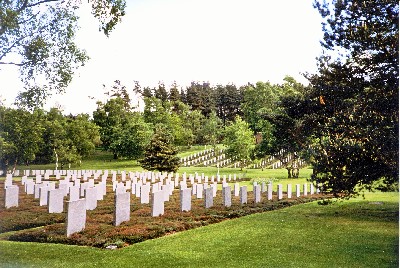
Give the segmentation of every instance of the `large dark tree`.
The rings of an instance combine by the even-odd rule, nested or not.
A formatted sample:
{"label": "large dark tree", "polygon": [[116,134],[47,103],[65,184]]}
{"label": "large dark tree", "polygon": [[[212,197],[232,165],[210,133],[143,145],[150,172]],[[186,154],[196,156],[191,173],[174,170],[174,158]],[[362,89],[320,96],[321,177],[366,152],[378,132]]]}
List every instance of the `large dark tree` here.
{"label": "large dark tree", "polygon": [[257,124],[261,126],[262,135],[262,139],[261,143],[257,145],[257,157],[263,157],[267,155],[271,155],[280,160],[288,172],[288,177],[298,177],[298,158],[303,151],[307,148],[308,141],[312,128],[306,115],[310,110],[310,103],[306,97],[306,89],[302,84],[297,82],[294,78],[288,76],[284,78],[284,82],[281,86],[275,85],[277,98],[268,110],[266,106],[258,111],[259,118]]}
{"label": "large dark tree", "polygon": [[316,126],[314,134],[314,144],[310,147],[313,152],[314,180],[323,184],[324,190],[332,192],[337,195],[349,196],[357,192],[360,187],[369,187],[380,179],[389,184],[398,181],[398,102],[399,79],[398,50],[399,8],[398,1],[375,0],[371,1],[344,1],[314,2],[324,20],[323,26],[324,34],[322,44],[327,53],[319,59],[319,73],[309,77],[312,88],[310,98],[318,107],[312,110],[313,121]]}
{"label": "large dark tree", "polygon": [[192,110],[200,110],[204,116],[208,116],[212,110],[215,110],[215,100],[213,88],[211,87],[209,83],[205,82],[201,83],[197,82],[192,82],[191,85],[187,88],[184,100],[186,104],[190,106]]}
{"label": "large dark tree", "polygon": [[233,121],[237,115],[241,116],[242,114],[241,108],[240,106],[243,101],[243,94],[242,90],[237,88],[234,84],[228,84],[224,86],[218,84],[215,89],[216,107],[217,114],[222,120],[225,126],[229,121]]}
{"label": "large dark tree", "polygon": [[172,136],[165,127],[160,124],[156,126],[154,133],[151,139],[150,143],[146,148],[145,152],[144,157],[140,162],[142,167],[147,170],[157,170],[161,172],[165,171],[168,172],[176,172],[179,168],[179,159],[177,156],[178,151],[173,145],[173,140]]}

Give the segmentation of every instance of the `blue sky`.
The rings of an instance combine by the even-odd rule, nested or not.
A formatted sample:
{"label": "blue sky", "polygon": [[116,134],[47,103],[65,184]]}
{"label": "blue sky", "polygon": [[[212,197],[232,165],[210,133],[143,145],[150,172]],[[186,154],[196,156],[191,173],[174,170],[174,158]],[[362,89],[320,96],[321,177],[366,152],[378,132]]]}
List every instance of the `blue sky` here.
{"label": "blue sky", "polygon": [[[98,25],[95,19],[91,17],[89,6],[84,6],[80,12],[80,30],[77,34],[77,42],[82,48],[86,49],[91,59],[85,66],[78,70],[71,84],[64,95],[55,96],[47,103],[46,108],[59,104],[63,107],[66,113],[91,113],[96,107],[95,99],[105,101],[103,85],[111,86],[114,80],[119,79],[129,90],[133,85],[133,81],[138,80],[142,86],[156,86],[160,80],[168,86],[175,81],[181,86],[186,86],[192,81],[208,81],[212,84],[234,83],[238,86],[259,81],[281,83],[285,75],[291,75],[301,82],[306,83],[300,72],[316,72],[316,58],[322,51],[319,42],[322,38],[321,19],[317,11],[312,6],[312,0],[193,0],[147,0],[133,1],[127,0],[126,15],[108,39],[98,31]],[[0,96],[6,99],[6,104],[10,104],[21,87],[15,67],[9,67],[0,69],[0,81],[8,86],[0,88]],[[88,96],[96,98],[91,100]]]}

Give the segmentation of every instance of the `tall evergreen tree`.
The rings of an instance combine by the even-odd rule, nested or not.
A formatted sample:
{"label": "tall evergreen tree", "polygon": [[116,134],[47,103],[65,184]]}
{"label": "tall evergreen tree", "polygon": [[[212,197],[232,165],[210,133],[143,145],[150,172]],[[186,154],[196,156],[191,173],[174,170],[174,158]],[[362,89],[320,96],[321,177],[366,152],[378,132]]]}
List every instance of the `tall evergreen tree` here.
{"label": "tall evergreen tree", "polygon": [[176,172],[179,168],[179,158],[175,155],[177,155],[178,151],[173,145],[173,140],[172,136],[163,125],[157,125],[154,133],[149,144],[146,148],[144,155],[144,159],[140,160],[141,167],[147,170],[157,170],[161,172],[165,171],[168,172]]}
{"label": "tall evergreen tree", "polygon": [[[308,114],[310,125],[315,125],[313,150],[314,180],[323,184],[325,190],[343,196],[349,196],[357,192],[360,186],[370,188],[373,183],[382,179],[389,184],[398,181],[398,126],[399,56],[399,6],[398,1],[377,0],[373,1],[356,1],[342,0],[340,1],[318,1],[314,4],[323,18],[324,39],[321,43],[326,50],[325,55],[320,58],[319,74],[308,77],[313,88],[309,98],[315,104]],[[336,59],[331,60],[331,56],[339,53],[342,55]]]}

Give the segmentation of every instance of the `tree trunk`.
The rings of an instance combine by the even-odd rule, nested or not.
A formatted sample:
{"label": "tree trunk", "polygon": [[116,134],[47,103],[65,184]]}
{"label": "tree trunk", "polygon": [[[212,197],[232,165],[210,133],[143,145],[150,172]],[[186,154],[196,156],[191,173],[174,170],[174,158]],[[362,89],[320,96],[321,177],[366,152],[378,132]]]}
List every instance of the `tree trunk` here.
{"label": "tree trunk", "polygon": [[113,158],[115,160],[119,159],[118,158],[118,157],[117,153],[114,153]]}
{"label": "tree trunk", "polygon": [[15,173],[17,162],[19,160],[16,159],[13,166],[12,173],[13,175]]}
{"label": "tree trunk", "polygon": [[288,178],[292,178],[291,173],[291,168],[289,167],[286,168],[288,172]]}
{"label": "tree trunk", "polygon": [[58,155],[54,147],[54,151],[56,158],[56,170],[58,170],[58,162],[59,158],[58,160]]}
{"label": "tree trunk", "polygon": [[6,160],[2,161],[1,162],[1,169],[3,172],[3,174],[1,176],[7,177],[6,176],[8,168],[8,161]]}

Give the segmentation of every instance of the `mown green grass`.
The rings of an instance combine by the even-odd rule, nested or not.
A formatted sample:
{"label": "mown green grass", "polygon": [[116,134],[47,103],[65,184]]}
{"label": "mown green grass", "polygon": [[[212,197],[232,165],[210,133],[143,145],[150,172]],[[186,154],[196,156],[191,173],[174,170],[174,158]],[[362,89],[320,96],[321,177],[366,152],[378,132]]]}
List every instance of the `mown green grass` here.
{"label": "mown green grass", "polygon": [[360,198],[321,206],[315,202],[248,216],[183,232],[133,245],[119,250],[112,251],[83,247],[49,244],[23,243],[0,241],[0,266],[5,267],[380,267],[398,267],[399,232],[398,225],[399,200],[398,193],[368,193],[365,200]]}
{"label": "mown green grass", "polygon": [[[178,171],[181,175],[185,172],[188,174],[194,174],[197,172],[200,176],[203,172],[205,176],[215,176],[219,173],[221,177],[224,175],[229,176],[229,174],[237,174],[237,178],[242,178],[258,180],[260,181],[264,179],[287,179],[287,173],[286,169],[253,169],[227,168],[207,167],[181,167]],[[110,152],[104,152],[100,150],[96,150],[95,153],[86,159],[84,159],[80,165],[75,164],[71,165],[71,169],[94,170],[114,170],[137,171],[142,171],[142,169],[136,160],[119,159],[115,160]],[[55,169],[55,163],[50,164],[41,165],[17,166],[17,169],[24,170],[24,169],[37,170]],[[204,150],[204,146],[193,146],[193,147],[179,154],[180,157]],[[309,178],[312,173],[312,169],[305,168],[300,170],[300,178]],[[68,169],[68,167],[64,165],[63,169]],[[62,169],[60,165],[58,169]]]}

